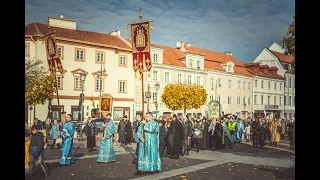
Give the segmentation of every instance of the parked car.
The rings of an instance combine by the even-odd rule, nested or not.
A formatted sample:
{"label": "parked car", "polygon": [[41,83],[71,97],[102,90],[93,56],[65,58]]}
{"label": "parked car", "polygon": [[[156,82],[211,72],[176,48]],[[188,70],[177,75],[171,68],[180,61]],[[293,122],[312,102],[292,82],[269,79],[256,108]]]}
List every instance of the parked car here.
{"label": "parked car", "polygon": [[[95,122],[95,123],[97,126],[98,131],[103,131],[103,127],[102,126],[104,123],[104,118],[92,118],[92,121]],[[76,128],[79,133],[81,128],[82,132],[83,131],[85,126],[87,122],[88,121],[84,121],[82,124],[82,126],[80,129],[81,124],[80,122],[76,124]]]}

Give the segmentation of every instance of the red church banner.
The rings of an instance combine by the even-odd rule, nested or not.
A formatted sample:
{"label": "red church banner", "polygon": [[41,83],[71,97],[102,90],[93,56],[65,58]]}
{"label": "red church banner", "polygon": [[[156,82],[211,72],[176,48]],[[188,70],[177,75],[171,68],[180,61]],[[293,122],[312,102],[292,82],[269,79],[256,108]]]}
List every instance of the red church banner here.
{"label": "red church banner", "polygon": [[58,54],[57,45],[55,39],[55,34],[56,33],[52,32],[50,33],[49,33],[44,36],[45,46],[46,46],[47,58],[50,72],[53,73],[57,72],[56,71],[57,68],[62,75],[64,71],[62,65],[60,58]]}
{"label": "red church banner", "polygon": [[148,72],[149,71],[150,72],[152,67],[150,55],[150,29],[149,22],[140,22],[142,23],[137,23],[131,24],[131,35],[132,43],[133,63],[133,68],[135,73],[138,71],[141,75],[145,66]]}

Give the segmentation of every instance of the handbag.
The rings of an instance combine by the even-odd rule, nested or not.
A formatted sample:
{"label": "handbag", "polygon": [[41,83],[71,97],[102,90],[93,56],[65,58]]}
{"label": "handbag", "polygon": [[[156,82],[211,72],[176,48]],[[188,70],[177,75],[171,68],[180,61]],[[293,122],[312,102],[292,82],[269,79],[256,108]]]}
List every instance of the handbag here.
{"label": "handbag", "polygon": [[282,129],[283,128],[279,127],[278,126],[277,131],[280,135],[282,133]]}

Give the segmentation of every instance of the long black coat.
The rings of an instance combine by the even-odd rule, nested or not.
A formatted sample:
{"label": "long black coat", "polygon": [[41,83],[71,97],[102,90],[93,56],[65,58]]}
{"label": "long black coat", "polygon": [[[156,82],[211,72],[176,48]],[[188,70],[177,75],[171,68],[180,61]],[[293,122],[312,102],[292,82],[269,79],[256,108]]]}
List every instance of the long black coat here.
{"label": "long black coat", "polygon": [[200,149],[208,149],[209,147],[210,133],[208,131],[210,124],[206,122],[204,126],[204,129],[202,133],[203,133],[203,138],[202,136],[201,142]]}
{"label": "long black coat", "polygon": [[291,123],[290,123],[286,126],[288,126],[288,130],[289,140],[291,144],[295,144],[295,122]]}
{"label": "long black coat", "polygon": [[223,129],[222,125],[220,123],[216,123],[214,132],[213,137],[214,142],[215,140],[215,148],[219,149],[222,148],[222,143]]}
{"label": "long black coat", "polygon": [[85,133],[87,137],[87,148],[92,148],[96,146],[96,137],[97,133],[98,133],[96,124],[93,121],[91,124],[87,123],[86,124],[84,128]]}
{"label": "long black coat", "polygon": [[126,126],[126,122],[124,121],[120,121],[118,125],[118,130],[117,128],[118,136],[118,142],[121,143],[125,143],[126,141],[126,128],[127,130]]}
{"label": "long black coat", "polygon": [[127,132],[126,137],[128,142],[133,142],[133,132],[132,128],[131,123],[128,119],[126,122],[126,134]]}
{"label": "long black coat", "polygon": [[264,125],[258,125],[256,129],[256,137],[258,138],[259,142],[261,141],[265,141],[266,137],[266,129]]}
{"label": "long black coat", "polygon": [[192,125],[190,121],[188,121],[182,124],[184,132],[184,134],[183,138],[186,139],[188,138],[186,137],[191,137],[192,135]]}
{"label": "long black coat", "polygon": [[182,142],[184,135],[182,124],[177,120],[173,122],[172,121],[168,132],[168,142],[167,151],[167,155],[179,155],[181,152],[182,154]]}

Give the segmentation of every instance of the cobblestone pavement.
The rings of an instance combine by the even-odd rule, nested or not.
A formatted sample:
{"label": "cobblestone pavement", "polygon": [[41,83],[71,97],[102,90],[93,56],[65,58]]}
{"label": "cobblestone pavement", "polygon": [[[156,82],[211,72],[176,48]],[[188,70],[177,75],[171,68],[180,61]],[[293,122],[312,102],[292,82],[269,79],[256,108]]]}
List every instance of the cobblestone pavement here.
{"label": "cobblestone pavement", "polygon": [[[74,159],[75,163],[70,166],[64,167],[56,167],[61,155],[60,149],[45,149],[45,160],[52,175],[44,179],[53,180],[71,180],[75,179],[79,180],[86,179],[94,180],[107,179],[115,179],[119,180],[126,179],[140,179],[138,180],[148,179],[223,179],[294,179],[294,173],[295,155],[294,150],[288,151],[286,142],[281,142],[285,145],[277,148],[269,147],[261,148],[255,148],[249,143],[236,144],[233,149],[226,149],[217,151],[205,150],[198,153],[191,151],[189,156],[184,156],[177,160],[172,160],[166,157],[163,158],[163,172],[156,174],[147,174],[140,176],[136,176],[133,174],[136,170],[135,166],[134,155],[136,144],[133,144],[118,148],[115,143],[116,161],[115,163],[100,164],[96,163],[97,150],[89,153],[82,145],[75,143],[73,149]],[[43,174],[37,166],[35,179],[43,179]],[[83,144],[84,142],[78,142]]]}

